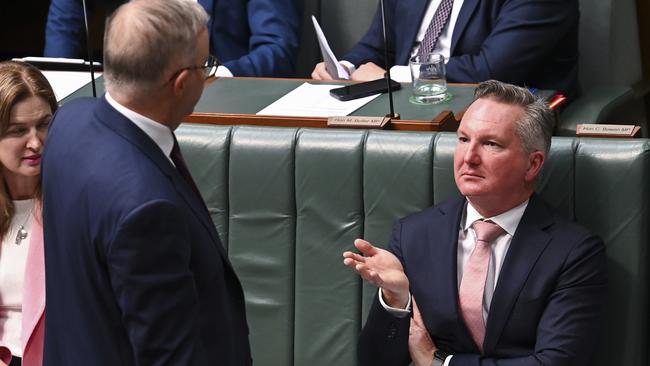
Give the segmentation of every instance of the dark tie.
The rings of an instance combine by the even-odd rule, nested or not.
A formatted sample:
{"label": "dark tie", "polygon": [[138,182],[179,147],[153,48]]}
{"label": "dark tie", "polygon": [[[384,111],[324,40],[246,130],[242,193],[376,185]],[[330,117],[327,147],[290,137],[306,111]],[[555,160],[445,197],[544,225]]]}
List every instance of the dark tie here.
{"label": "dark tie", "polygon": [[424,54],[432,52],[439,38],[442,31],[449,20],[453,4],[453,0],[442,0],[435,12],[432,20],[426,32],[417,54]]}
{"label": "dark tie", "polygon": [[485,221],[477,220],[472,225],[477,237],[475,247],[471,254],[467,263],[464,268],[459,293],[459,299],[461,314],[466,325],[473,339],[483,353],[483,342],[485,335],[485,323],[483,317],[483,302],[490,255],[490,243],[505,231],[500,226],[490,221]]}
{"label": "dark tie", "polygon": [[186,181],[195,193],[199,200],[207,210],[207,208],[199,190],[194,181],[185,163],[175,135],[173,135],[174,142],[173,147],[170,154],[171,159],[175,165],[177,170]]}

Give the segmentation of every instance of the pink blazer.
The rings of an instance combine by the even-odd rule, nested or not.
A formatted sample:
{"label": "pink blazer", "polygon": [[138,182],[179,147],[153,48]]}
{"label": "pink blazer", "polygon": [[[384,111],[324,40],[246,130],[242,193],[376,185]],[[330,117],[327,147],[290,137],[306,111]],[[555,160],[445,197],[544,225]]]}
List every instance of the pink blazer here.
{"label": "pink blazer", "polygon": [[[22,366],[41,366],[43,354],[45,308],[45,274],[43,240],[43,232],[40,215],[35,214],[35,219],[32,225],[32,231],[30,241],[30,246],[26,263],[24,282],[24,288],[22,310],[22,335],[23,349]],[[9,349],[0,344],[0,360],[8,364],[12,358]]]}

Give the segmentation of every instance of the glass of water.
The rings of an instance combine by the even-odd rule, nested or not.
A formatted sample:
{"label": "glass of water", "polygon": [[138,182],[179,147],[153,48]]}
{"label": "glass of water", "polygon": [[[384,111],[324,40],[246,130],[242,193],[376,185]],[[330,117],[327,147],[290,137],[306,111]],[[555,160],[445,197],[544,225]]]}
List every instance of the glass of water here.
{"label": "glass of water", "polygon": [[415,104],[433,104],[448,100],[445,64],[445,60],[443,55],[430,53],[416,55],[410,58],[409,65],[412,77],[413,95],[408,99]]}

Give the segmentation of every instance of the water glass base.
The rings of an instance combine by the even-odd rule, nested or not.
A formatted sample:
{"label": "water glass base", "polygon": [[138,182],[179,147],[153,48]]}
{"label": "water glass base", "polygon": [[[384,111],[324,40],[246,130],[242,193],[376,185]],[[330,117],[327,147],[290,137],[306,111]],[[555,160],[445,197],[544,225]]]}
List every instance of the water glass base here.
{"label": "water glass base", "polygon": [[410,103],[418,105],[428,105],[437,104],[441,103],[446,102],[452,99],[452,95],[447,92],[435,95],[411,95],[409,98]]}

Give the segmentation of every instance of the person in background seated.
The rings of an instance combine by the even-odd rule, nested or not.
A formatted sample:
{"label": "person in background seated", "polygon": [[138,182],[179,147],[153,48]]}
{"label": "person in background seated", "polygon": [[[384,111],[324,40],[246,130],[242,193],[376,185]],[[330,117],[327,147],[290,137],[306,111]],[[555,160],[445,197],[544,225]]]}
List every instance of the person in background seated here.
{"label": "person in background seated", "polygon": [[[249,0],[245,1],[233,0],[198,0],[210,17],[208,25],[210,40],[210,50],[223,64],[217,71],[217,76],[251,76],[284,77],[293,76],[296,67],[301,19],[296,0]],[[82,0],[51,0],[46,28],[44,55],[48,57],[87,58],[82,52],[85,36]],[[109,15],[126,0],[86,0],[90,9],[100,7]]]}
{"label": "person in background seated", "polygon": [[[395,70],[391,70],[391,76],[395,77],[400,74],[409,75],[408,66],[409,58],[419,53],[437,53],[445,56],[447,80],[453,83],[477,83],[492,79],[523,86],[555,90],[566,95],[571,100],[579,95],[578,72],[578,36],[579,14],[578,0],[541,1],[537,0],[385,0],[389,66],[402,65]],[[366,35],[342,59],[355,80],[371,80],[383,77],[385,65],[381,18],[378,10]],[[323,64],[319,62],[311,76],[316,79],[331,79]]]}
{"label": "person in background seated", "polygon": [[38,69],[26,63],[12,61],[0,62],[0,236],[2,243],[0,250],[0,365],[23,366],[42,366],[45,299],[45,289],[40,185],[41,155],[46,138],[50,121],[57,108],[57,102],[51,86]]}
{"label": "person in background seated", "polygon": [[359,344],[359,365],[407,365],[411,360],[416,365],[563,365],[584,366],[593,364],[604,302],[607,297],[606,249],[602,241],[577,224],[561,217],[535,193],[535,184],[550,150],[553,115],[545,103],[523,88],[488,80],[477,87],[475,100],[464,115],[457,132],[458,139],[454,159],[454,180],[462,195],[400,220],[395,226],[388,250],[380,249],[361,239],[354,243],[361,253],[345,252],[343,263],[380,288],[361,334]]}

